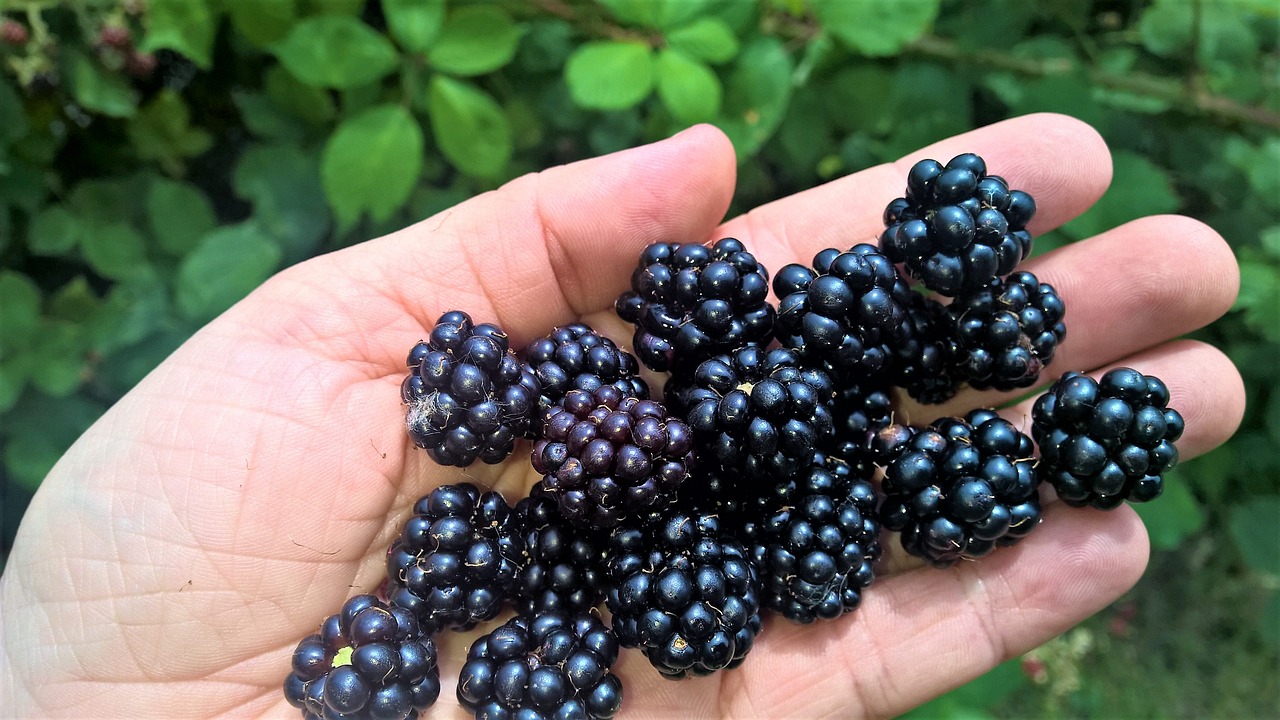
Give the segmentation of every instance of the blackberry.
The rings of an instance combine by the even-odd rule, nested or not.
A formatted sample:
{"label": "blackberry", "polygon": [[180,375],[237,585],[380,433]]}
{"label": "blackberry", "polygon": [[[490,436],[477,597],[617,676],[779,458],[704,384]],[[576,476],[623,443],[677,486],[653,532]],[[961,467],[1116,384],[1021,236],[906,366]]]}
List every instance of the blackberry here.
{"label": "blackberry", "polygon": [[883,377],[890,367],[893,346],[900,341],[905,312],[898,296],[901,283],[893,263],[869,244],[858,244],[845,253],[830,248],[817,254],[810,269],[797,265],[786,266],[775,279],[774,289],[779,301],[776,335],[781,344],[812,362],[824,363],[827,370],[837,379]]}
{"label": "blackberry", "polygon": [[960,560],[986,556],[998,546],[1010,545],[1029,533],[1039,522],[1042,514],[1037,492],[1039,479],[1034,468],[1032,440],[991,410],[976,409],[963,418],[946,418],[935,421],[930,427],[915,430],[889,425],[873,445],[882,459],[888,459],[882,486],[885,496],[880,517],[885,528],[901,532],[901,543],[908,552],[942,568]]}
{"label": "blackberry", "polygon": [[833,408],[833,414],[835,426],[834,433],[828,445],[828,452],[843,461],[862,470],[870,470],[872,462],[868,452],[870,439],[879,429],[890,423],[893,410],[892,400],[887,387],[874,382],[859,384],[844,382],[838,390]]}
{"label": "blackberry", "polygon": [[631,279],[632,290],[618,297],[614,308],[620,317],[636,326],[633,347],[641,362],[654,371],[696,367],[704,359],[750,343],[767,344],[772,338],[775,310],[767,301],[768,273],[736,238],[722,238],[709,248],[698,244],[656,243],[645,248]]}
{"label": "blackberry", "polygon": [[743,476],[748,481],[762,481],[789,476],[811,461],[818,444],[827,442],[833,431],[832,406],[835,394],[831,379],[820,368],[804,366],[794,352],[784,349],[767,350],[748,346],[732,354],[714,357],[701,364],[694,375],[693,387],[684,394],[683,404],[689,407],[687,417],[700,462],[708,464],[708,470]]}
{"label": "blackberry", "polygon": [[557,499],[562,516],[581,527],[611,528],[628,515],[636,515],[662,508],[674,501],[678,487],[688,475],[688,468],[693,459],[693,443],[687,425],[677,418],[669,417],[663,404],[624,395],[616,388],[606,385],[591,393],[574,389],[565,395],[563,407],[552,407],[544,424],[544,438],[535,445],[531,458],[535,470],[543,475],[544,490]]}
{"label": "blackberry", "polygon": [[961,380],[953,366],[957,354],[955,324],[947,314],[947,308],[936,301],[911,291],[906,298],[906,316],[901,342],[895,347],[892,380],[894,385],[904,388],[911,397],[922,403],[929,404],[941,403],[953,397],[959,389]]}
{"label": "blackberry", "polygon": [[517,612],[530,616],[551,612],[580,612],[598,606],[604,597],[604,537],[592,529],[577,529],[561,515],[556,499],[537,482],[530,494],[515,505],[514,515],[526,549],[526,557],[514,588],[514,602]]}
{"label": "blackberry", "polygon": [[470,483],[440,486],[415,503],[412,516],[405,521],[400,538],[393,542],[388,551],[387,561],[389,598],[393,604],[413,611],[425,628],[432,632],[448,628],[464,630],[497,616],[516,581],[524,551],[523,540],[511,521],[510,507],[499,493],[483,492]]}
{"label": "blackberry", "polygon": [[663,676],[674,679],[737,667],[749,652],[761,627],[758,580],[743,544],[723,532],[717,516],[680,509],[668,515],[653,515],[645,522],[619,527],[612,532],[606,551],[610,587],[606,601],[619,642],[625,647],[638,647]]}
{"label": "blackberry", "polygon": [[954,373],[973,387],[980,389],[1012,390],[1032,386],[1038,379],[1042,368],[1048,364],[1065,336],[1065,305],[1052,286],[1041,282],[1031,272],[1012,273],[1006,280],[993,279],[988,286],[974,293],[957,297],[947,308],[954,338],[952,366]]}
{"label": "blackberry", "polygon": [[605,719],[614,717],[622,703],[622,683],[610,670],[618,655],[618,640],[597,616],[587,613],[546,612],[533,616],[517,616],[474,642],[461,669],[456,693],[459,703],[481,719],[496,720],[504,718],[566,718]]}
{"label": "blackberry", "polygon": [[1163,493],[1163,473],[1175,466],[1179,455],[1174,443],[1181,436],[1185,426],[1181,414],[1168,407],[1169,391],[1160,379],[1129,368],[1115,368],[1096,380],[1075,371],[1064,374],[1033,406],[1032,431],[1041,451],[1039,473],[1055,487],[1060,498],[1069,505],[1112,509],[1126,501],[1147,502]]}
{"label": "blackberry", "polygon": [[880,250],[895,262],[904,264],[909,273],[938,294],[951,297],[983,288],[994,278],[1008,275],[1030,253],[1032,238],[1026,227],[1035,213],[1035,199],[1021,190],[1010,190],[1004,178],[988,174],[985,162],[972,152],[953,157],[945,166],[932,159],[919,161],[909,171],[905,196],[889,202],[884,214],[885,229],[879,241]]}
{"label": "blackberry", "polygon": [[408,356],[407,366],[412,370],[401,385],[402,400],[407,405],[406,426],[415,445],[425,449],[434,461],[443,465],[468,466],[477,459],[490,464],[501,462],[512,452],[515,439],[530,433],[539,395],[538,383],[533,374],[525,370],[510,350],[506,334],[493,324],[474,324],[466,312],[453,311],[442,314],[427,340],[414,345]]}
{"label": "blackberry", "polygon": [[582,322],[556,328],[545,337],[532,341],[525,350],[525,365],[540,382],[543,413],[552,406],[560,404],[567,392],[574,389],[592,392],[605,385],[612,385],[624,394],[644,399],[649,398],[649,387],[638,375],[639,367],[636,357],[621,349],[611,340],[599,334]]}
{"label": "blackberry", "polygon": [[308,636],[299,643],[292,657],[292,671],[283,684],[287,702],[301,710],[305,720],[339,717],[355,720],[374,719],[403,720],[414,716],[434,703],[440,692],[437,649],[431,637],[423,632],[414,615],[406,609],[387,605],[372,595],[358,595],[347,600],[338,614],[328,617],[321,625],[320,632]]}

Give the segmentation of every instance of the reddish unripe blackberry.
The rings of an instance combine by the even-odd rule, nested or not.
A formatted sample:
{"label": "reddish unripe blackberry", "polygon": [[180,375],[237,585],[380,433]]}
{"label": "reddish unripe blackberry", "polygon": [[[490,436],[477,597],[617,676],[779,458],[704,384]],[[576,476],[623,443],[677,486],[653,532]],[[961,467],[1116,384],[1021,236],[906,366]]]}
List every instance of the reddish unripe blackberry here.
{"label": "reddish unripe blackberry", "polygon": [[414,345],[406,360],[411,373],[402,381],[402,401],[407,405],[406,426],[415,445],[426,449],[431,459],[443,465],[468,466],[477,459],[490,464],[501,462],[513,451],[515,438],[531,435],[539,395],[538,381],[510,351],[506,334],[494,324],[473,324],[469,315],[458,310],[441,315],[427,340]]}
{"label": "reddish unripe blackberry", "polygon": [[1031,439],[991,410],[972,410],[964,419],[944,418],[921,430],[888,425],[873,442],[873,450],[886,466],[882,488],[886,496],[880,512],[884,527],[901,532],[901,541],[906,551],[942,568],[960,560],[985,556],[999,546],[1012,544],[1030,532],[1042,519],[1037,490],[1040,480],[1036,473]]}
{"label": "reddish unripe blackberry", "polygon": [[767,344],[772,338],[775,310],[767,301],[768,273],[736,238],[722,238],[708,248],[699,244],[655,243],[645,248],[631,279],[632,290],[621,295],[614,305],[619,317],[635,325],[633,348],[642,363],[656,371],[695,367],[706,358],[752,343]]}
{"label": "reddish unripe blackberry", "polygon": [[903,263],[910,274],[931,290],[950,297],[982,288],[993,279],[1009,274],[1030,253],[1032,238],[1025,228],[1035,213],[1035,202],[1029,194],[1019,190],[1010,190],[1005,179],[987,173],[985,162],[975,154],[967,153],[954,157],[944,166],[932,159],[919,161],[909,170],[905,197],[895,199],[885,208],[884,221],[886,226],[879,243],[881,251],[895,262]]}
{"label": "reddish unripe blackberry", "polygon": [[1052,286],[1041,282],[1031,272],[1015,272],[1002,281],[997,279],[977,292],[957,297],[946,309],[953,340],[951,370],[958,378],[979,389],[1011,390],[1031,386],[1038,380],[1042,369],[1051,361],[1058,346],[1066,336],[1065,305]]}
{"label": "reddish unripe blackberry", "polygon": [[24,45],[29,41],[30,35],[28,29],[23,24],[7,18],[0,21],[0,43],[11,45],[16,47]]}
{"label": "reddish unripe blackberry", "polygon": [[682,509],[665,515],[655,513],[645,522],[621,526],[612,532],[606,551],[610,588],[606,600],[618,640],[625,647],[639,647],[659,672],[672,680],[737,667],[750,650],[761,627],[759,608],[759,582],[745,549],[739,541],[724,533],[716,516]]}
{"label": "reddish unripe blackberry", "polygon": [[513,603],[520,614],[530,616],[551,612],[583,612],[597,606],[604,599],[604,535],[595,529],[576,527],[561,515],[556,498],[545,490],[542,483],[537,483],[528,497],[518,502],[514,510],[514,522],[522,536],[526,554],[513,590]]}
{"label": "reddish unripe blackberry", "polygon": [[460,672],[456,693],[459,703],[480,718],[496,720],[500,718],[579,718],[583,720],[602,720],[614,717],[622,703],[622,683],[610,670],[618,655],[618,642],[608,627],[595,614],[549,611],[532,616],[523,615],[515,617],[473,643]]}
{"label": "reddish unripe blackberry", "polygon": [[524,554],[523,539],[512,520],[509,506],[501,495],[493,491],[483,492],[470,483],[440,486],[414,504],[413,514],[404,523],[400,537],[391,544],[387,555],[388,595],[392,604],[412,610],[425,628],[432,632],[444,629],[466,629],[497,616],[513,589]]}
{"label": "reddish unripe blackberry", "polygon": [[320,631],[305,638],[299,643],[292,657],[292,671],[284,683],[284,693],[288,703],[300,709],[305,720],[340,717],[355,720],[403,720],[414,717],[434,703],[440,692],[437,649],[430,635],[424,633],[413,613],[405,609],[385,604],[372,595],[357,595],[347,601],[340,612],[327,618],[321,625]]}
{"label": "reddish unripe blackberry", "polygon": [[1163,473],[1175,466],[1179,455],[1174,444],[1185,428],[1182,416],[1168,405],[1170,392],[1160,379],[1129,368],[1115,368],[1096,380],[1075,371],[1064,374],[1033,406],[1032,431],[1040,449],[1039,473],[1068,505],[1113,509],[1127,500],[1140,503],[1151,500],[1163,493]]}
{"label": "reddish unripe blackberry", "polygon": [[634,356],[618,347],[612,340],[599,334],[582,322],[556,328],[545,337],[532,341],[525,350],[525,364],[538,379],[541,389],[542,412],[562,402],[565,394],[571,390],[594,391],[605,385],[612,385],[624,394],[644,399],[649,397],[648,385],[638,376],[639,364]]}
{"label": "reddish unripe blackberry", "polygon": [[535,470],[543,475],[543,489],[557,500],[562,516],[581,527],[610,528],[629,516],[638,516],[672,504],[693,460],[693,442],[685,422],[669,416],[663,404],[622,394],[616,387],[604,386],[592,393],[573,389],[564,397],[563,406],[550,408],[543,430],[544,439],[535,444],[531,458]]}

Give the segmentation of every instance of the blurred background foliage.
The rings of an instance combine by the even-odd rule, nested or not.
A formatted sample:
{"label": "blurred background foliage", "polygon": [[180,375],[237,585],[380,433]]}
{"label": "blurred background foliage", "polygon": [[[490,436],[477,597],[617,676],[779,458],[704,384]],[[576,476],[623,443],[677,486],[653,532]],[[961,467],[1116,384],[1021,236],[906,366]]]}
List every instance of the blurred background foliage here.
{"label": "blurred background foliage", "polygon": [[1243,426],[1230,444],[1176,469],[1164,499],[1140,509],[1154,540],[1152,566],[1138,586],[1118,603],[1059,639],[914,712],[912,717],[1258,717],[1280,715],[1280,452],[1280,5],[1271,0],[516,0],[0,0],[0,449],[4,555],[28,500],[56,459],[84,429],[190,334],[285,265],[404,226],[523,173],[664,137],[694,122],[712,121],[730,135],[741,159],[735,211],[880,163],[952,134],[1014,115],[1044,110],[1072,114],[1099,128],[1115,154],[1112,188],[1088,214],[1037,240],[1038,253],[1151,213],[1183,213],[1205,221],[1228,239],[1242,264],[1243,288],[1233,312],[1196,336],[1227,350],[1246,377],[1249,405]]}

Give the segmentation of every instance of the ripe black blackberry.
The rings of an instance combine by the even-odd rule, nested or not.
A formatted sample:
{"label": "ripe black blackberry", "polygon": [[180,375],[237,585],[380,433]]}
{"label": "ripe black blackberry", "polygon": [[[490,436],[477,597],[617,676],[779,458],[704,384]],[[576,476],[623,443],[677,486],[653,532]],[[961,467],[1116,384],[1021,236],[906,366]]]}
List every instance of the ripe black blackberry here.
{"label": "ripe black blackberry", "polygon": [[792,349],[809,363],[821,363],[836,380],[884,378],[890,367],[894,346],[902,340],[905,310],[898,296],[903,287],[893,263],[869,244],[858,244],[845,253],[829,248],[815,255],[811,269],[800,265],[788,265],[775,277],[774,290],[779,299],[776,335],[782,346]]}
{"label": "ripe black blackberry", "polygon": [[956,323],[951,320],[946,307],[934,300],[914,291],[900,295],[904,300],[906,315],[901,341],[894,346],[894,359],[892,371],[892,384],[905,389],[910,396],[921,403],[932,404],[944,402],[954,396],[962,382],[954,368],[957,339]]}
{"label": "ripe black blackberry", "polygon": [[477,459],[490,464],[501,462],[512,452],[515,439],[530,433],[539,397],[538,381],[521,364],[510,350],[507,335],[493,324],[474,324],[469,315],[458,310],[442,314],[427,340],[414,345],[408,356],[407,365],[411,371],[401,385],[402,400],[407,405],[406,426],[415,445],[425,449],[433,460],[443,465],[468,466]]}
{"label": "ripe black blackberry", "polygon": [[632,290],[621,295],[615,303],[617,315],[636,326],[633,348],[642,363],[656,371],[695,367],[705,359],[750,343],[767,344],[772,338],[775,310],[767,301],[768,273],[736,238],[721,238],[709,248],[698,244],[656,243],[645,248],[631,279]]}
{"label": "ripe black blackberry", "polygon": [[737,667],[749,652],[761,627],[759,607],[759,581],[742,543],[723,532],[717,516],[680,509],[667,515],[653,514],[646,522],[621,526],[612,532],[606,551],[610,588],[606,600],[619,642],[626,647],[639,647],[661,674],[673,679]]}
{"label": "ripe black blackberry", "polygon": [[1065,305],[1052,286],[1041,282],[1032,273],[1023,271],[1012,274],[1002,281],[997,279],[979,291],[958,297],[946,308],[954,340],[951,351],[954,355],[951,364],[954,374],[975,388],[1006,390],[1029,387],[1037,381],[1044,366],[1048,365],[1067,331],[1064,322]]}
{"label": "ripe black blackberry", "polygon": [[797,623],[809,623],[818,618],[833,619],[859,606],[863,591],[874,579],[873,565],[882,552],[879,541],[880,524],[876,510],[878,497],[870,481],[871,470],[857,472],[841,460],[818,454],[810,466],[786,481],[772,498],[750,548],[755,566],[760,574],[762,605]]}
{"label": "ripe black blackberry", "polygon": [[604,386],[591,393],[574,389],[565,395],[562,407],[551,407],[543,428],[544,439],[535,444],[531,458],[535,470],[543,475],[544,490],[557,499],[562,516],[581,527],[610,528],[629,515],[641,515],[672,503],[693,459],[693,443],[687,424],[669,415],[661,403],[623,395],[616,387]]}
{"label": "ripe black blackberry", "polygon": [[949,297],[983,288],[994,278],[1009,274],[1030,252],[1032,239],[1026,227],[1035,213],[1035,202],[1029,194],[1019,190],[1010,190],[1005,179],[987,173],[985,162],[972,152],[953,157],[945,166],[932,159],[920,160],[909,171],[905,196],[889,202],[884,214],[886,229],[880,237],[880,250],[895,262],[903,263],[910,274],[931,290]]}
{"label": "ripe black blackberry", "polygon": [[884,428],[873,444],[876,454],[887,463],[882,488],[886,496],[879,513],[886,529],[900,531],[903,548],[935,566],[946,567],[960,560],[986,556],[998,546],[1010,545],[1028,534],[1040,522],[1041,512],[1031,439],[991,410],[976,409],[963,418],[943,418],[926,428],[910,429],[895,425]]}
{"label": "ripe black blackberry", "polygon": [[692,387],[683,394],[683,404],[688,407],[687,419],[698,453],[698,462],[707,464],[709,471],[741,476],[748,481],[767,481],[791,475],[809,462],[818,446],[829,439],[833,431],[832,407],[835,393],[831,379],[822,370],[802,364],[796,353],[785,349],[766,350],[753,346],[707,360],[696,369]]}
{"label": "ripe black blackberry", "polygon": [[423,632],[413,613],[405,609],[387,605],[372,595],[358,595],[347,600],[339,614],[328,617],[321,625],[320,632],[306,637],[298,644],[292,657],[292,671],[283,684],[287,702],[301,710],[305,720],[339,717],[355,720],[374,719],[402,720],[415,716],[434,703],[440,692],[437,649],[431,637]]}
{"label": "ripe black blackberry", "polygon": [[618,641],[597,615],[585,613],[546,612],[533,616],[518,616],[473,642],[461,670],[456,692],[459,703],[480,718],[495,720],[502,718],[555,718],[608,719],[616,714],[622,702],[622,683],[610,670],[618,655]]}
{"label": "ripe black blackberry", "polygon": [[1113,509],[1127,500],[1145,503],[1163,492],[1163,473],[1176,465],[1178,454],[1174,442],[1181,436],[1185,426],[1181,414],[1168,407],[1169,391],[1160,379],[1129,368],[1115,368],[1096,380],[1075,371],[1064,374],[1033,406],[1033,434],[1040,448],[1039,471],[1068,505]]}
{"label": "ripe black blackberry", "polygon": [[525,350],[525,365],[535,376],[540,383],[543,414],[551,406],[560,404],[567,392],[574,389],[592,392],[605,385],[611,385],[626,395],[647,399],[649,395],[648,385],[638,376],[639,366],[635,356],[619,348],[612,340],[599,334],[586,324],[576,323],[556,328],[545,337],[532,341]]}
{"label": "ripe black blackberry", "polygon": [[888,386],[872,381],[862,383],[844,382],[838,389],[833,409],[834,433],[825,448],[829,454],[862,471],[869,471],[872,465],[869,453],[869,442],[876,432],[891,421],[893,406]]}
{"label": "ripe black blackberry", "polygon": [[517,503],[514,510],[515,521],[523,538],[526,555],[515,586],[513,603],[518,613],[529,616],[552,612],[582,612],[598,606],[604,597],[604,536],[593,529],[577,528],[561,515],[556,499],[538,482],[529,495]]}
{"label": "ripe black blackberry", "polygon": [[415,503],[412,516],[405,521],[400,538],[392,543],[387,555],[388,596],[392,604],[412,610],[427,631],[434,632],[448,628],[464,630],[497,616],[513,589],[524,553],[523,539],[511,519],[510,507],[499,493],[483,492],[470,483],[440,486]]}

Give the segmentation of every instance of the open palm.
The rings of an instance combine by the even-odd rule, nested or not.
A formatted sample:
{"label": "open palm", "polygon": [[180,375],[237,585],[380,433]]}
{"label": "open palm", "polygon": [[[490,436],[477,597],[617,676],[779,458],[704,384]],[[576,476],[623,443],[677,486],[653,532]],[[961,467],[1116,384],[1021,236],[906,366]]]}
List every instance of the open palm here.
{"label": "open palm", "polygon": [[[662,143],[527,176],[390,236],[314,259],[284,271],[194,336],[92,427],[54,468],[26,513],[0,589],[0,715],[52,717],[296,717],[280,692],[293,646],[353,594],[373,591],[382,579],[385,550],[415,499],[441,484],[466,480],[501,490],[514,502],[534,480],[523,446],[502,466],[437,467],[405,437],[399,394],[406,352],[445,310],[460,309],[505,328],[517,348],[559,323],[603,319],[646,243],[738,237],[771,269],[878,236],[881,207],[899,192],[911,161],[972,151],[1040,202],[1033,233],[1044,232],[1084,211],[1110,182],[1110,156],[1094,131],[1066,117],[1043,115],[1016,119],[940,143],[891,166],[877,167],[774,203],[720,225],[734,188],[735,160],[727,140],[711,127],[697,127]],[[859,611],[839,621],[802,627],[771,619],[741,669],[677,683],[662,679],[632,650],[615,666],[626,687],[621,717],[883,716],[902,712],[1061,632],[1106,605],[1139,579],[1147,560],[1147,538],[1136,513],[1069,510],[1053,502],[1040,529],[1020,545],[947,571],[896,566],[876,580]],[[1239,375],[1217,349],[1175,338],[1216,318],[1231,305],[1238,282],[1229,248],[1210,229],[1183,217],[1153,217],[1136,221],[1028,264],[1068,302],[1070,334],[1051,371],[1127,365],[1164,378],[1188,428],[1179,445],[1185,459],[1223,442],[1238,424],[1244,401]],[[452,688],[468,637],[444,637],[441,698],[430,717],[461,716]],[[1000,403],[1000,395],[969,393],[947,408]],[[1025,430],[1030,406],[1023,402],[1005,414]],[[910,420],[926,423],[947,409],[916,409]]]}

